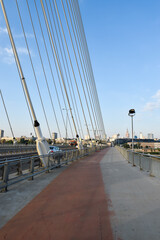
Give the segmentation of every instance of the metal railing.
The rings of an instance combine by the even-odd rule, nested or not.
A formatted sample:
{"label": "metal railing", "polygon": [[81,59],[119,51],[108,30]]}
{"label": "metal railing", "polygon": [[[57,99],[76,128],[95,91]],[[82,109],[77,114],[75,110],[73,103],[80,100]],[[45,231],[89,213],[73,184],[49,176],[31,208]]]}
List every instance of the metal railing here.
{"label": "metal railing", "polygon": [[[19,157],[11,159],[6,158],[0,161],[0,191],[2,192],[7,191],[9,186],[19,182],[27,179],[32,180],[34,180],[34,177],[39,174],[46,172],[47,173],[52,170],[56,168],[61,167],[68,164],[68,163],[91,154],[98,150],[104,149],[106,146],[104,145],[102,146],[97,146],[92,148],[88,148],[81,150],[76,149],[72,150],[65,151],[53,153],[43,156],[38,156],[38,155],[26,157]],[[47,166],[43,168],[40,159],[42,157],[46,157],[47,159]]]}
{"label": "metal railing", "polygon": [[139,152],[133,152],[122,147],[116,146],[116,150],[117,148],[119,151],[124,157],[128,162],[132,164],[132,166],[136,166],[140,168],[139,169],[144,171],[149,172],[149,175],[152,176],[160,177],[160,156],[141,153]]}
{"label": "metal railing", "polygon": [[0,155],[7,154],[11,154],[24,152],[28,153],[26,152],[36,151],[36,146],[35,144],[25,145],[20,144],[14,145],[0,144]]}

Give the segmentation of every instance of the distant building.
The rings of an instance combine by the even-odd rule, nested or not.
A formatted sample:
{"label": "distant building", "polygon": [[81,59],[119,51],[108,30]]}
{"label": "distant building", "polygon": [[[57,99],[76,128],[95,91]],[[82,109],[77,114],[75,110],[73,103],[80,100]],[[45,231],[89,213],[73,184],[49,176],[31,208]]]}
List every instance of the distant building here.
{"label": "distant building", "polygon": [[130,136],[127,128],[126,134],[126,138],[129,138]]}
{"label": "distant building", "polygon": [[120,134],[114,134],[113,136],[109,138],[110,143],[111,142],[114,141],[119,138]]}
{"label": "distant building", "polygon": [[4,137],[4,130],[1,130],[0,128],[0,138]]}
{"label": "distant building", "polygon": [[13,140],[13,138],[8,136],[4,136],[6,137],[2,137],[1,140],[5,140],[8,141]]}
{"label": "distant building", "polygon": [[89,135],[85,135],[85,140],[89,140]]}
{"label": "distant building", "polygon": [[148,133],[148,139],[154,139],[154,134],[150,133]]}
{"label": "distant building", "polygon": [[95,139],[99,140],[101,138],[100,135],[96,135],[95,138]]}
{"label": "distant building", "polygon": [[141,131],[140,133],[140,137],[138,138],[143,139],[144,139],[144,137]]}
{"label": "distant building", "polygon": [[53,132],[52,135],[52,139],[55,139],[53,140],[57,139],[58,135],[56,132]]}

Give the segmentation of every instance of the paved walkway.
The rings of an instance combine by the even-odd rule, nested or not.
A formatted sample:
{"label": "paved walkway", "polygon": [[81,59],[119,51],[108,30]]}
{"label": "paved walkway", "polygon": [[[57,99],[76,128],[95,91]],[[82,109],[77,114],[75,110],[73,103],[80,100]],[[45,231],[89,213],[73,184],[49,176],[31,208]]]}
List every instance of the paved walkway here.
{"label": "paved walkway", "polygon": [[75,162],[67,168],[59,175],[39,194],[14,217],[0,230],[0,239],[15,240],[35,240],[39,239],[44,240],[109,240],[113,239],[118,240],[160,240],[160,179],[156,178],[150,177],[148,173],[143,172],[129,164],[115,148],[111,148],[108,150],[104,150],[93,155]]}
{"label": "paved walkway", "polygon": [[105,192],[104,189],[103,181],[99,163],[107,151],[106,149],[89,157],[77,161],[65,170],[38,195],[14,217],[0,230],[0,239],[6,239],[11,240],[13,239],[20,240],[24,239],[29,240],[35,239],[48,240],[86,240],[98,240],[105,239],[109,240],[113,239],[112,234]]}
{"label": "paved walkway", "polygon": [[118,151],[114,148],[110,148],[110,149],[104,157],[101,163],[101,168],[104,182],[105,186],[105,190],[110,200],[109,208],[112,213],[111,219],[114,239],[133,240],[160,240],[160,179],[158,178],[150,177],[149,174],[139,170],[139,168],[133,166],[126,161]]}

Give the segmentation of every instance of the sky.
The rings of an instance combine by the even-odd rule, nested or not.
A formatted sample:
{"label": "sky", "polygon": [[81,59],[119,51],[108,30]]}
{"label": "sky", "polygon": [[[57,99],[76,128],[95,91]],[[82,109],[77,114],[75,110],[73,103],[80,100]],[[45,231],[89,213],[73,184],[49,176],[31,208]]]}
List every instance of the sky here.
{"label": "sky", "polygon": [[[156,138],[160,138],[160,129],[159,125],[160,119],[160,25],[160,13],[159,15],[160,3],[158,0],[151,1],[151,0],[132,1],[122,0],[79,0],[79,3],[94,73],[104,123],[107,136],[111,136],[119,133],[121,137],[125,136],[127,128],[131,134],[131,120],[128,114],[129,109],[134,108],[136,112],[134,119],[134,132],[138,136],[141,131],[145,137],[149,133],[153,133]],[[30,120],[13,56],[1,7],[0,9],[0,76],[1,88],[13,128],[16,136],[26,135],[29,136],[33,131],[32,125]],[[47,131],[44,122],[44,117],[36,99],[37,94],[35,90],[35,84],[32,79],[31,74],[27,67],[29,63],[27,59],[28,55],[22,34],[20,24],[17,24],[18,20],[15,6],[11,7],[6,2],[6,7],[17,48],[20,58],[23,63],[23,67],[27,81],[28,87],[32,97],[36,111],[42,127],[43,133],[47,135]],[[11,134],[1,100],[0,101],[0,128],[5,130],[5,135],[10,136]],[[27,38],[31,43],[31,55],[36,62],[36,51],[33,42],[33,34],[29,25],[25,24]],[[41,79],[41,68],[37,63],[35,68]],[[46,108],[49,114],[51,114],[49,105],[46,98]],[[23,13],[26,14],[23,5],[24,1],[20,1]],[[44,90],[44,99],[47,94]],[[42,89],[44,85],[40,83]]]}

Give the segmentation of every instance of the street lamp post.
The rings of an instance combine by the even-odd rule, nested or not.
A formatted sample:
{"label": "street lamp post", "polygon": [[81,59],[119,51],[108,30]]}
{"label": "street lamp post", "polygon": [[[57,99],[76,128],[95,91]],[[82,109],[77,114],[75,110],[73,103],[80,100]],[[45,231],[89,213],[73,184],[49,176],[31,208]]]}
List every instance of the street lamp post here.
{"label": "street lamp post", "polygon": [[128,114],[131,118],[131,122],[132,132],[132,153],[134,149],[133,133],[133,116],[135,116],[135,109],[130,109]]}
{"label": "street lamp post", "polygon": [[134,155],[133,150],[134,152],[134,147],[133,134],[133,116],[135,116],[135,109],[130,109],[128,114],[131,118],[131,122],[132,132],[132,165],[135,166],[134,163]]}

